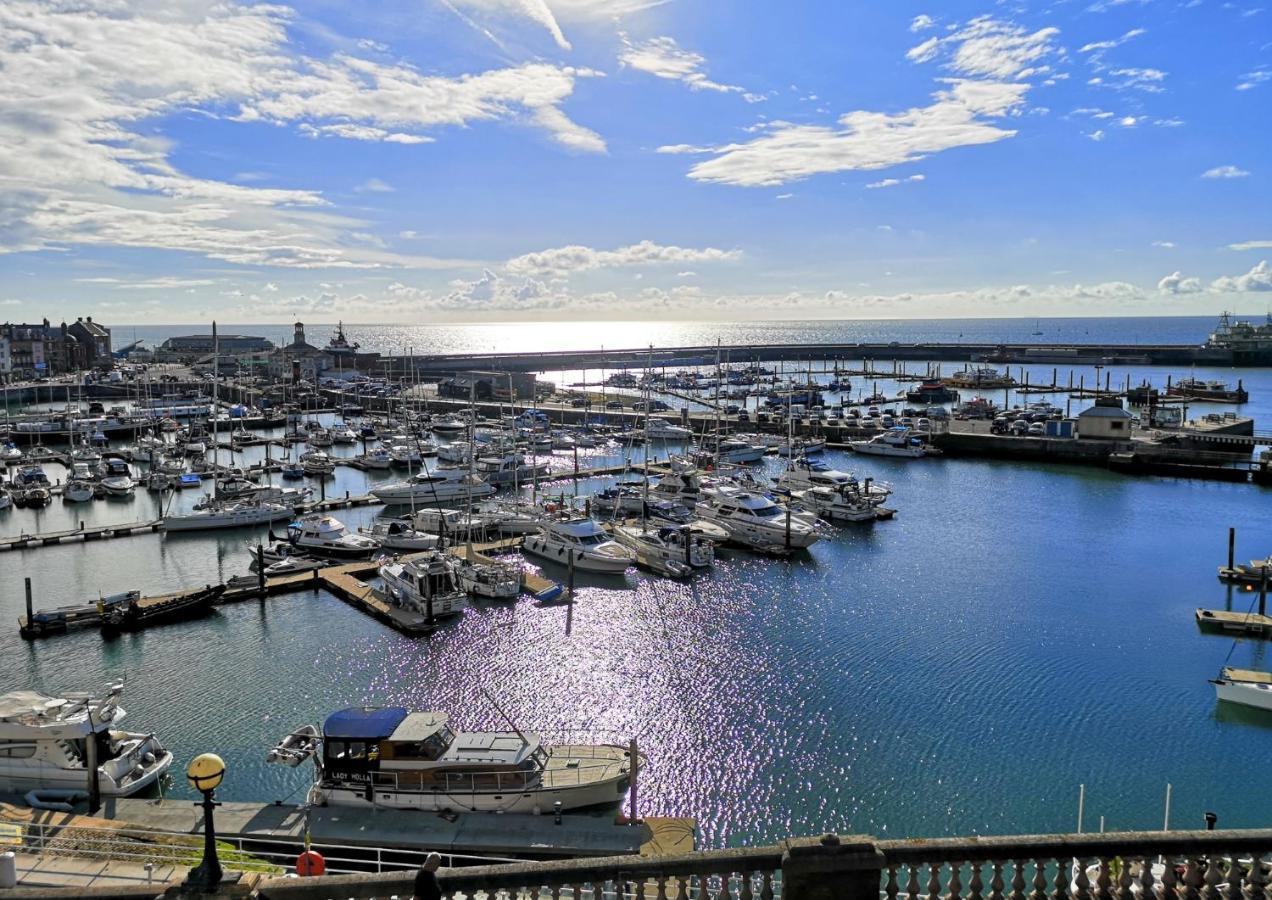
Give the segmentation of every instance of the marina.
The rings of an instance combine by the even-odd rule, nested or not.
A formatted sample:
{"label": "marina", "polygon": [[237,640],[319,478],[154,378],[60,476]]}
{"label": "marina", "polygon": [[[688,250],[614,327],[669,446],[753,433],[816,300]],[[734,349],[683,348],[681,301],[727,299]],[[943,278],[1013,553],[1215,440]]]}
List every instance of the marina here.
{"label": "marina", "polygon": [[[76,658],[90,683],[121,666],[188,667],[201,684],[229,684],[232,674],[255,687],[193,728],[181,712],[183,689],[168,703],[146,679],[128,679],[132,704],[182,756],[216,738],[239,780],[223,789],[232,804],[282,802],[281,822],[308,788],[303,771],[263,764],[291,709],[312,720],[354,702],[456,711],[487,730],[503,719],[476,686],[488,688],[515,720],[553,731],[585,727],[640,740],[642,812],[693,820],[698,846],[724,846],[772,835],[760,798],[780,794],[794,819],[780,831],[826,821],[830,784],[874,785],[933,764],[926,743],[890,743],[888,759],[872,749],[871,732],[902,735],[943,715],[934,699],[886,674],[896,645],[932,676],[964,685],[961,715],[984,723],[997,703],[1048,737],[1055,790],[1093,782],[1132,827],[1150,783],[1121,775],[1114,742],[1081,768],[1066,760],[1074,739],[998,687],[1020,677],[1035,678],[1033,692],[1115,732],[1098,698],[1112,674],[1151,671],[1198,720],[1177,746],[1154,749],[1153,770],[1184,772],[1189,753],[1210,751],[1221,734],[1226,752],[1252,752],[1264,729],[1207,685],[1234,636],[1233,669],[1261,672],[1264,623],[1240,577],[1215,591],[1212,566],[1183,553],[1149,577],[1119,570],[1121,556],[1161,553],[1152,520],[1184,505],[1194,513],[1169,539],[1218,550],[1224,525],[1259,534],[1263,434],[1272,384],[1251,369],[1240,377],[1249,401],[1184,429],[1147,429],[1130,444],[1033,433],[1108,400],[1134,410],[1112,391],[1090,391],[1095,373],[1012,371],[1013,386],[984,387],[985,407],[947,400],[945,418],[900,396],[949,371],[985,382],[989,370],[827,361],[788,370],[785,379],[821,393],[824,414],[784,415],[761,395],[736,403],[750,421],[715,400],[714,359],[694,369],[706,387],[653,390],[589,386],[593,422],[568,388],[516,404],[440,397],[440,381],[424,379],[378,411],[375,398],[358,397],[361,414],[312,410],[258,426],[236,423],[234,442],[209,441],[200,490],[148,492],[144,457],[131,464],[135,495],[0,512],[6,559],[33,579],[30,614],[19,584],[0,583],[0,606],[19,627],[0,632],[16,680]],[[1002,814],[1044,830],[1055,827],[1050,805],[1030,798],[1023,767],[989,772],[967,751],[947,746],[931,777],[868,795],[852,787],[835,827],[944,833],[987,828]],[[383,583],[384,558],[349,559],[273,556],[255,565],[256,547],[289,547],[289,522],[338,515],[340,534],[385,541],[402,529],[443,528],[447,558],[516,573],[520,598],[470,597],[458,613],[420,593],[411,609]],[[464,489],[385,505],[377,487],[465,462],[505,429],[522,431],[518,482],[470,499]],[[279,523],[207,532],[165,532],[163,518],[191,510],[221,490],[299,491],[305,497]],[[598,524],[570,538],[617,547],[614,566],[590,571],[586,547],[522,548],[534,535],[497,529],[530,511]],[[1130,648],[1113,661],[1054,618],[1073,603],[1094,633],[1133,615],[1173,664]],[[135,591],[138,609],[165,605],[219,588],[209,607],[100,638],[105,600]],[[1057,533],[1080,534],[1095,593],[1074,592],[1068,556],[1043,554]],[[994,814],[970,794],[949,795],[936,778],[978,779],[1012,801]],[[331,471],[288,481],[286,467],[307,447],[300,426],[317,438]],[[724,752],[752,760],[745,770],[690,774],[678,761]],[[57,491],[76,459],[50,440],[42,464]],[[1012,430],[1040,385],[1057,388],[1051,412]],[[718,540],[711,555],[684,555],[683,526]],[[371,464],[376,447],[417,446],[418,461]],[[605,383],[607,372],[546,371],[541,381]],[[1140,474],[1116,454],[1130,452],[1185,477]],[[760,533],[725,524],[773,508],[775,526]],[[352,390],[322,388],[324,409],[352,408]],[[496,854],[498,841],[467,833],[454,846]],[[1176,789],[1201,804],[1211,787],[1179,775]],[[824,658],[825,672],[792,670],[776,659]],[[1259,822],[1257,810],[1229,797],[1224,815]],[[1125,384],[1167,381],[1132,366],[1115,377]],[[989,639],[1003,616],[1029,640]],[[795,760],[816,760],[807,785],[793,786]],[[790,746],[770,765],[755,755],[775,739]],[[935,820],[926,798],[936,793],[957,812]],[[385,549],[403,562],[432,560],[432,551]],[[632,409],[650,394],[665,397],[667,411]],[[992,412],[1016,407],[1002,436]],[[985,577],[995,586],[991,603],[972,587]],[[793,728],[812,706],[815,734]],[[1075,667],[1089,673],[1060,699]],[[481,513],[491,500],[520,512]],[[144,437],[144,432],[108,441],[102,450]],[[1027,578],[1004,563],[1029,559]],[[575,698],[558,708],[547,701],[564,691]],[[619,396],[624,409],[595,413]],[[345,429],[354,442],[324,441]],[[121,555],[127,570],[103,563]]]}

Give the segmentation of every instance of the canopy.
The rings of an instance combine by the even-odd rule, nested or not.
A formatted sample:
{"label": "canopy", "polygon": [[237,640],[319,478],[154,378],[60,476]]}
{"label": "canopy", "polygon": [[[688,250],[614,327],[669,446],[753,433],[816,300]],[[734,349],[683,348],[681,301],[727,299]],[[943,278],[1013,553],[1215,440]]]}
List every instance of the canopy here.
{"label": "canopy", "polygon": [[349,740],[378,740],[388,738],[408,715],[408,710],[403,707],[351,707],[332,713],[325,721],[323,728],[324,737],[328,739]]}

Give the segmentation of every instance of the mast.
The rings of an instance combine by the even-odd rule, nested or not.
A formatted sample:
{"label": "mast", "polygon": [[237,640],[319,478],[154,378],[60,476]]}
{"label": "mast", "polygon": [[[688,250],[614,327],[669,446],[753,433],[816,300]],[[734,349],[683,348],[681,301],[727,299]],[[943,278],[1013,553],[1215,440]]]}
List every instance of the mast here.
{"label": "mast", "polygon": [[[649,422],[649,412],[651,404],[651,390],[647,381],[645,394],[644,413],[643,483],[642,488],[641,532],[643,537],[647,530],[647,510],[649,483],[649,462],[650,448],[648,428]],[[649,363],[652,370],[653,346],[651,343]],[[618,500],[621,508],[621,492]]]}
{"label": "mast", "polygon": [[213,476],[213,501],[219,500],[219,486],[218,469],[219,452],[218,429],[219,395],[219,339],[215,319],[212,323],[213,353],[213,392],[211,413],[212,423],[212,442],[213,456],[212,460]]}

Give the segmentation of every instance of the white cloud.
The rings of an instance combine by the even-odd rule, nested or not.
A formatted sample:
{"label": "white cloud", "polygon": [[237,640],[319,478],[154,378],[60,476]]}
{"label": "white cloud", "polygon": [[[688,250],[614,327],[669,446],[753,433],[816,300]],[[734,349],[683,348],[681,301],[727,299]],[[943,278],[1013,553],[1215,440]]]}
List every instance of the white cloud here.
{"label": "white cloud", "polygon": [[1117,90],[1134,89],[1150,93],[1161,93],[1163,89],[1161,83],[1169,74],[1157,68],[1120,68],[1109,70],[1107,78],[1097,79],[1090,83],[1098,83]]}
{"label": "white cloud", "polygon": [[908,51],[907,58],[915,62],[926,62],[944,53],[948,56],[947,67],[965,76],[1001,79],[1024,78],[1051,70],[1043,61],[1059,52],[1056,42],[1060,30],[1051,26],[1032,32],[1020,26],[982,15],[945,37],[929,39]]}
{"label": "white cloud", "polygon": [[151,278],[139,279],[124,279],[112,277],[85,277],[73,279],[77,283],[108,285],[113,289],[143,290],[150,289],[170,290],[182,288],[208,286],[216,283],[214,279],[192,278],[185,278],[174,276],[160,276]]}
{"label": "white cloud", "polygon": [[[458,7],[463,7],[473,13],[495,17],[508,16],[527,20],[545,29],[560,49],[570,50],[571,46],[562,29],[559,21],[593,21],[606,22],[661,5],[667,0],[442,0],[446,5],[458,13]],[[499,44],[497,39],[479,24],[465,16],[465,21]]]}
{"label": "white cloud", "polygon": [[837,127],[772,122],[768,134],[751,141],[713,148],[714,158],[695,164],[688,173],[693,180],[744,186],[772,186],[800,180],[816,174],[854,170],[873,170],[918,160],[931,154],[956,147],[991,143],[1016,135],[1015,130],[998,127],[994,122],[1019,108],[1028,89],[1026,84],[956,80],[946,89],[936,92],[933,104],[893,114],[865,111],[850,112],[840,117]]}
{"label": "white cloud", "polygon": [[559,275],[604,268],[657,264],[735,261],[741,258],[741,251],[712,248],[688,248],[656,244],[646,240],[635,244],[613,250],[598,250],[580,245],[573,245],[525,254],[508,261],[505,266],[508,271],[520,274]]}
{"label": "white cloud", "polygon": [[1195,277],[1183,277],[1181,272],[1177,271],[1162,278],[1158,283],[1157,287],[1159,292],[1173,295],[1199,293],[1202,289],[1201,280]]}
{"label": "white cloud", "polygon": [[935,27],[935,20],[930,16],[926,14],[919,14],[913,18],[908,29],[913,33],[915,33]]}
{"label": "white cloud", "polygon": [[[619,57],[620,64],[651,74],[664,79],[681,81],[694,91],[704,90],[743,93],[742,87],[711,81],[701,69],[706,60],[702,55],[679,47],[673,38],[666,36],[656,37],[634,44],[625,33],[620,33],[624,48]],[[759,95],[751,95],[760,99],[765,99]]]}
{"label": "white cloud", "polygon": [[1230,179],[1241,178],[1249,176],[1250,172],[1233,165],[1225,165],[1209,169],[1202,173],[1202,177],[1208,179]]}
{"label": "white cloud", "polygon": [[1122,35],[1121,37],[1107,40],[1088,43],[1079,48],[1078,53],[1089,53],[1097,51],[1102,51],[1115,48],[1134,38],[1146,33],[1146,29],[1142,28],[1133,28]]}
{"label": "white cloud", "polygon": [[1152,246],[1160,248],[1171,249],[1175,248],[1176,244],[1171,241],[1165,241],[1160,240],[1152,242]]}
{"label": "white cloud", "polygon": [[1239,251],[1245,251],[1255,249],[1272,249],[1272,240],[1252,240],[1228,245],[1228,249]]}
{"label": "white cloud", "polygon": [[868,183],[865,187],[869,189],[876,189],[897,186],[902,184],[920,182],[926,179],[923,174],[914,174],[903,178],[887,178],[876,182]]}
{"label": "white cloud", "polygon": [[1212,282],[1211,289],[1218,292],[1265,292],[1272,291],[1272,268],[1266,260],[1255,265],[1251,270],[1242,275],[1221,277]]}
{"label": "white cloud", "polygon": [[395,141],[429,139],[410,131],[491,121],[528,122],[571,149],[602,152],[605,144],[598,135],[568,119],[558,105],[572,93],[575,80],[597,73],[537,63],[452,78],[423,75],[407,65],[382,65],[342,53],[323,60],[300,54],[288,38],[289,8],[274,5],[122,4],[108,0],[53,5],[30,0],[0,3],[0,65],[6,87],[0,94],[0,253],[80,245],[162,248],[243,264],[301,267],[436,266],[448,262],[403,256],[351,243],[348,232],[361,224],[333,214],[318,191],[260,188],[186,175],[169,160],[170,146],[151,124],[177,111],[299,126],[315,134]]}
{"label": "white cloud", "polygon": [[1236,86],[1236,90],[1241,91],[1245,91],[1253,89],[1264,83],[1272,80],[1272,69],[1262,68],[1258,68],[1247,73],[1241,76],[1241,79]]}
{"label": "white cloud", "polygon": [[373,177],[363,182],[354,189],[359,192],[386,193],[391,193],[395,191],[394,187],[381,179]]}

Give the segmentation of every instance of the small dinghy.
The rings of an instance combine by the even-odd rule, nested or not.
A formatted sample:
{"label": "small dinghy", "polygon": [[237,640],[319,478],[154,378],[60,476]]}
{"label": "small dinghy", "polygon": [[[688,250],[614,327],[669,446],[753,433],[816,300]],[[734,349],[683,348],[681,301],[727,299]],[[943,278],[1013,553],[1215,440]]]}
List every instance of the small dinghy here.
{"label": "small dinghy", "polygon": [[312,725],[303,725],[284,737],[267,755],[266,761],[272,763],[282,763],[295,768],[318,752],[319,736],[317,728]]}

